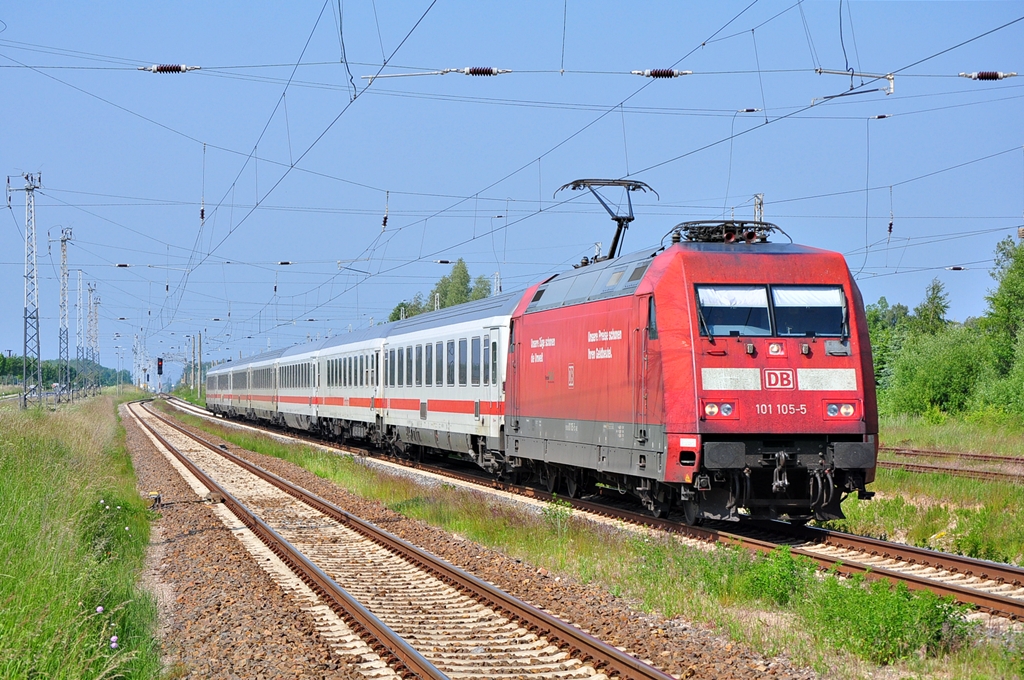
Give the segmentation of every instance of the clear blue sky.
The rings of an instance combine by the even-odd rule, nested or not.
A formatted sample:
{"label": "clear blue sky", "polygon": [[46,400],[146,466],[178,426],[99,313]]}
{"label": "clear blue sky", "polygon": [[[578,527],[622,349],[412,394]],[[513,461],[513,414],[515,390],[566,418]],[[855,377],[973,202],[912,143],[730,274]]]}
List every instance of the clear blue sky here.
{"label": "clear blue sky", "polygon": [[[661,196],[635,195],[636,219],[626,237],[626,251],[652,246],[680,221],[732,214],[751,218],[753,194],[765,196],[765,215],[799,242],[844,252],[868,302],[880,297],[914,307],[933,276],[945,282],[956,320],[983,313],[994,244],[1021,226],[1024,208],[1024,21],[952,48],[1024,15],[1024,2],[843,2],[828,0],[692,3],[533,2],[481,3],[423,2],[336,1],[300,3],[8,3],[0,14],[1,166],[17,189],[21,172],[43,172],[37,212],[44,359],[57,355],[59,244],[45,241],[71,226],[70,267],[98,286],[102,363],[113,366],[116,345],[130,349],[134,333],[144,334],[150,355],[171,357],[187,334],[204,329],[207,358],[223,358],[343,332],[382,320],[396,303],[430,287],[449,268],[432,261],[464,257],[473,275],[500,273],[506,291],[568,267],[611,237],[613,224],[589,195],[554,190],[577,177],[631,177],[649,183]],[[0,228],[0,349],[22,351],[24,195],[16,192]],[[368,80],[388,55],[385,75],[487,65],[514,72],[490,78],[456,74]],[[850,91],[850,76],[816,74],[814,69],[847,70],[895,75],[895,93],[875,92],[889,83],[855,76],[856,95],[819,100]],[[182,74],[153,74],[135,69],[158,63],[198,64],[203,70]],[[1021,77],[985,83],[956,76],[980,70],[1020,71]],[[694,75],[655,81],[628,72],[673,66]],[[354,102],[341,37],[358,96]],[[206,224],[200,229],[200,204],[205,196]]]}

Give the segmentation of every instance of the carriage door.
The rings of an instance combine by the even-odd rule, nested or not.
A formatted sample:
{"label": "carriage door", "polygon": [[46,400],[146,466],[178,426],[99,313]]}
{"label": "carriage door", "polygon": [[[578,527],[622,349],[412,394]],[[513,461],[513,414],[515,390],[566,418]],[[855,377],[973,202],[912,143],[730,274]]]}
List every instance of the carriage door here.
{"label": "carriage door", "polygon": [[488,425],[490,436],[498,436],[499,432],[500,419],[493,416],[500,416],[501,412],[499,405],[503,399],[501,382],[504,378],[505,366],[500,360],[501,337],[500,328],[495,327],[485,330],[483,348],[483,362],[484,394],[481,405],[481,421]]}
{"label": "carriage door", "polygon": [[649,389],[648,380],[648,343],[652,329],[654,309],[653,295],[634,296],[634,322],[630,337],[630,381],[632,397],[633,431],[635,444],[645,445],[649,439],[648,426],[648,393]]}

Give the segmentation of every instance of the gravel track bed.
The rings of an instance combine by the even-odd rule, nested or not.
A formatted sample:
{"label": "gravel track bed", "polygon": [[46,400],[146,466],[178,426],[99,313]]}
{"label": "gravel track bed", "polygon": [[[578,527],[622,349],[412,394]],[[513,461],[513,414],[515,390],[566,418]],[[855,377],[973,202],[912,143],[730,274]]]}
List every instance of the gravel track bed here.
{"label": "gravel track bed", "polygon": [[692,624],[679,618],[670,619],[637,611],[628,600],[616,597],[595,584],[583,584],[538,568],[394,512],[379,503],[357,497],[289,462],[244,450],[207,432],[186,426],[191,431],[213,443],[225,445],[229,451],[299,485],[349,511],[511,593],[666,671],[683,678],[759,678],[768,675],[781,678],[817,678],[817,674],[810,670],[796,667],[785,657],[766,657],[717,633],[708,626]]}
{"label": "gravel track bed", "polygon": [[416,567],[345,526],[302,503],[222,457],[161,424],[155,423],[163,436],[241,502],[319,566],[380,619],[450,677],[514,677],[524,674],[539,678],[580,678],[597,676],[595,671],[550,643]]}
{"label": "gravel track bed", "polygon": [[151,545],[143,583],[157,596],[164,664],[170,678],[291,678],[304,679],[335,678],[364,680],[345,658],[335,652],[317,630],[313,615],[283,590],[263,571],[207,504],[195,502],[196,495],[126,412],[121,413],[140,493],[160,491],[164,504],[160,518],[152,524]]}

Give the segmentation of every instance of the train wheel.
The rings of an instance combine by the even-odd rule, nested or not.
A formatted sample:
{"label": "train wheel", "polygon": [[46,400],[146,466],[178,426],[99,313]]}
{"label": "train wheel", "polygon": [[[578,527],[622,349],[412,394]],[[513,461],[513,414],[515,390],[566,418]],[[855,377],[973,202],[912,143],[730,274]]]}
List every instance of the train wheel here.
{"label": "train wheel", "polygon": [[566,494],[571,498],[577,498],[579,493],[579,486],[578,473],[574,471],[565,476]]}
{"label": "train wheel", "polygon": [[542,482],[549,493],[554,493],[557,487],[559,476],[559,472],[558,468],[548,464],[544,464],[542,471]]}
{"label": "train wheel", "polygon": [[695,500],[684,500],[681,502],[685,523],[690,526],[698,526],[703,523],[703,518],[700,517],[699,501]]}

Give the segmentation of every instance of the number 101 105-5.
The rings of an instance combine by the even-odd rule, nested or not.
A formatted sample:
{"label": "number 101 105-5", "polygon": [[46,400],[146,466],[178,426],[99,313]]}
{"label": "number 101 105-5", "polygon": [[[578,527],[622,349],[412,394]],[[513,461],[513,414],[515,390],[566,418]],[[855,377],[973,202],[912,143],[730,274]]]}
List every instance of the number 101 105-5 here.
{"label": "number 101 105-5", "polygon": [[756,413],[760,415],[794,415],[798,414],[802,415],[806,415],[808,411],[806,404],[768,404],[762,403],[755,406]]}

